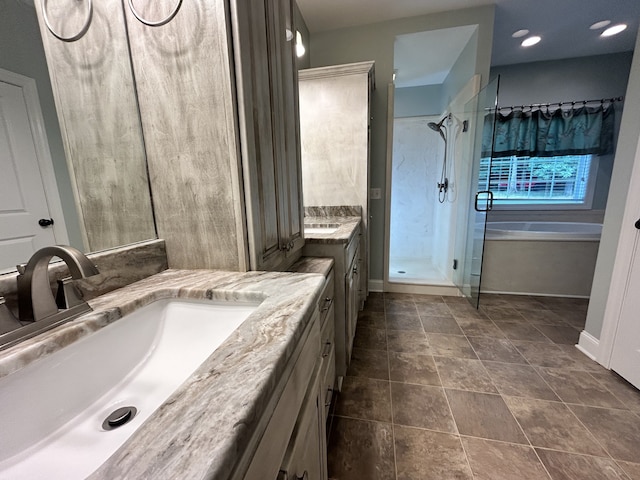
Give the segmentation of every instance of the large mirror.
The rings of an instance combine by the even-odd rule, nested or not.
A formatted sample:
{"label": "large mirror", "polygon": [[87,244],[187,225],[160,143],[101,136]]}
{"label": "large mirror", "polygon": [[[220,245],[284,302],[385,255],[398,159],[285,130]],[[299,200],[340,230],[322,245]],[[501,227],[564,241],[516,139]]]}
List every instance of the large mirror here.
{"label": "large mirror", "polygon": [[[17,263],[25,262],[35,250],[49,244],[70,244],[87,253],[156,237],[142,135],[127,41],[126,29],[120,1],[107,1],[93,7],[90,28],[78,42],[63,42],[47,31],[32,0],[3,0],[0,4],[0,188],[0,274],[12,271]],[[71,0],[50,0],[46,2],[48,20],[54,32],[65,38],[81,29],[89,14],[88,3]],[[114,22],[112,16],[122,17],[122,22]]]}

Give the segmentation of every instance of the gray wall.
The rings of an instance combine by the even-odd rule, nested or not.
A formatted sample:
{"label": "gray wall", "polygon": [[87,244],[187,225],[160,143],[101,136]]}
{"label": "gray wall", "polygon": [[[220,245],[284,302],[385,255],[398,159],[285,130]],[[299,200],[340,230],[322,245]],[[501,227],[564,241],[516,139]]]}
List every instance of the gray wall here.
{"label": "gray wall", "polygon": [[[535,103],[574,101],[625,96],[633,52],[623,53],[541,62],[495,67],[491,69],[491,78],[500,75],[499,105],[503,106],[524,105]],[[606,206],[611,174],[614,162],[614,155],[600,157],[592,210],[604,210]],[[584,221],[588,221],[587,216],[594,221],[602,221],[589,212],[572,210],[569,215],[585,217]],[[616,136],[618,133],[622,115],[622,104],[616,103]],[[521,214],[523,218],[531,214],[538,215],[536,211],[526,211]],[[514,211],[508,212],[509,219],[514,219]],[[498,217],[500,212],[493,214],[493,218]]]}
{"label": "gray wall", "polygon": [[617,147],[611,182],[616,187],[610,189],[609,193],[600,246],[595,272],[585,330],[598,339],[601,333],[606,303],[609,294],[609,290],[622,223],[627,194],[640,134],[640,34],[637,38],[626,94],[625,105]]}
{"label": "gray wall", "polygon": [[45,57],[36,16],[35,9],[17,0],[1,0],[0,5],[0,68],[35,79],[36,83],[58,187],[71,245],[81,249],[83,245],[74,198],[67,168],[66,160]]}
{"label": "gray wall", "polygon": [[476,54],[478,46],[478,34],[477,29],[472,35],[464,48],[456,60],[443,84],[443,99],[445,108],[448,106],[461,90],[473,76],[476,72]]}
{"label": "gray wall", "polygon": [[440,115],[444,110],[446,106],[442,84],[412,87],[396,88],[394,95],[394,117],[396,118],[435,115]]}
{"label": "gray wall", "polygon": [[[313,34],[311,41],[311,67],[333,65],[371,60],[375,61],[376,88],[372,101],[371,164],[371,186],[385,190],[386,163],[387,85],[392,81],[394,48],[394,38],[398,35],[465,25],[478,24],[478,46],[474,72],[482,75],[483,86],[488,81],[495,6],[486,6],[389,21],[370,25],[360,26]],[[371,259],[370,279],[381,280],[383,276],[385,202],[381,200],[372,200],[370,213]]]}

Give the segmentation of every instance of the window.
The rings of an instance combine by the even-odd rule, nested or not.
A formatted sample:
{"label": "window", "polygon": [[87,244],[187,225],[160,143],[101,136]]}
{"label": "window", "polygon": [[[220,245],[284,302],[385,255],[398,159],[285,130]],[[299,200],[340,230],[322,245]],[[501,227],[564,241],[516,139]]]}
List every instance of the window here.
{"label": "window", "polygon": [[479,190],[491,190],[494,195],[494,203],[496,207],[529,209],[536,208],[590,208],[595,180],[595,170],[597,166],[597,157],[590,155],[568,155],[548,157],[530,157],[512,156],[481,160],[479,179]]}

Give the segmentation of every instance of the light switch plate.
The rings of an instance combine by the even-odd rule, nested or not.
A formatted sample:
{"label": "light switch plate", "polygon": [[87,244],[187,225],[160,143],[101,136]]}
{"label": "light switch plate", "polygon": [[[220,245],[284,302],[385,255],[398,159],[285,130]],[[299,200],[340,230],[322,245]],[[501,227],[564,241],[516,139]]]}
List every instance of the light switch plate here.
{"label": "light switch plate", "polygon": [[381,199],[381,188],[371,188],[370,191],[370,198],[373,199]]}

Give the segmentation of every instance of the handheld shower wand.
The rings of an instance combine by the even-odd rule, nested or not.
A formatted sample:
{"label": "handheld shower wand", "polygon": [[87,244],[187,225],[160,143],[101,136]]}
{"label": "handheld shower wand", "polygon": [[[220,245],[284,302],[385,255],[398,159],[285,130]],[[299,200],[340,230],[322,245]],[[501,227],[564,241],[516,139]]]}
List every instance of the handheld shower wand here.
{"label": "handheld shower wand", "polygon": [[447,148],[446,127],[444,124],[445,121],[451,121],[451,114],[448,114],[437,123],[431,122],[427,123],[429,128],[439,133],[445,144],[445,149],[444,154],[443,165],[440,182],[437,183],[438,189],[438,199],[440,203],[444,203],[446,199],[449,183],[447,176]]}

